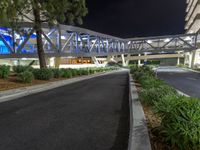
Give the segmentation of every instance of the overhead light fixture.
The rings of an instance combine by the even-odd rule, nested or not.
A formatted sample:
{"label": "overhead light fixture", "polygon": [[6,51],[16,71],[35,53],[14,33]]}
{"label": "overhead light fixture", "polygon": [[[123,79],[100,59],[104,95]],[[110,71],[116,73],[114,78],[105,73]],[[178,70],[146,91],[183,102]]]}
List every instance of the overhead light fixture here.
{"label": "overhead light fixture", "polygon": [[191,41],[192,39],[192,38],[188,36],[184,39],[187,41]]}
{"label": "overhead light fixture", "polygon": [[147,43],[151,44],[152,42],[152,40],[147,40]]}
{"label": "overhead light fixture", "polygon": [[63,40],[67,39],[66,38],[66,37],[62,35],[61,38]]}
{"label": "overhead light fixture", "polygon": [[163,41],[167,43],[170,42],[170,39],[168,38]]}

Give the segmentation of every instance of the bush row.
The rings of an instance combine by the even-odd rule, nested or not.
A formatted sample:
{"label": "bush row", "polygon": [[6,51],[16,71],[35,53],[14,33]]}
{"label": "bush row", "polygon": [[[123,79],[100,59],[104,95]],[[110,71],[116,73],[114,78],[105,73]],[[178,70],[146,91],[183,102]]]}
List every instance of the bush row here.
{"label": "bush row", "polygon": [[[103,68],[93,68],[75,69],[54,69],[50,68],[46,69],[35,69],[29,66],[13,66],[13,70],[17,75],[20,80],[24,83],[31,83],[34,78],[40,80],[49,80],[53,78],[70,78],[83,75],[88,75],[93,74],[97,72],[102,72],[117,69],[115,68],[107,68],[109,67]],[[4,79],[8,77],[10,72],[10,68],[11,67],[3,65],[5,66],[0,66],[0,78],[4,78]]]}
{"label": "bush row", "polygon": [[10,67],[5,65],[1,65],[3,66],[0,66],[0,78],[4,79],[8,78],[8,77],[10,73]]}
{"label": "bush row", "polygon": [[169,149],[192,150],[200,150],[200,100],[195,98],[191,98],[179,95],[174,88],[173,88],[157,78],[153,72],[151,68],[145,66],[140,68],[134,66],[130,68],[134,78],[141,84],[142,88],[141,92],[139,94],[140,100],[152,106],[155,113],[159,115],[161,119],[161,125],[153,130],[156,132],[158,132],[162,140],[166,142],[171,148]]}

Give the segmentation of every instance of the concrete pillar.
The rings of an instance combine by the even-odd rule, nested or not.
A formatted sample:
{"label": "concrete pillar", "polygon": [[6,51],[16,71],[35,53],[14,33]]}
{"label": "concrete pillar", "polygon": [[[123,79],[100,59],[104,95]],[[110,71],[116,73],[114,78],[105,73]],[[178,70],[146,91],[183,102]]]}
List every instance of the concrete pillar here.
{"label": "concrete pillar", "polygon": [[195,65],[200,65],[200,49],[199,49],[197,50],[192,51],[192,57],[191,64],[191,68],[194,69],[195,67],[199,67]]}
{"label": "concrete pillar", "polygon": [[[144,59],[144,64],[148,63],[147,62],[147,59]],[[147,56],[147,53],[144,53],[144,56]]]}
{"label": "concrete pillar", "polygon": [[99,66],[99,62],[95,56],[93,56],[92,59],[95,65]]}
{"label": "concrete pillar", "polygon": [[[178,57],[177,60],[177,66],[181,65],[180,64],[180,57]],[[180,52],[177,53],[180,54]]]}
{"label": "concrete pillar", "polygon": [[48,59],[49,63],[49,67],[54,68],[55,66],[55,58],[53,57]]}
{"label": "concrete pillar", "polygon": [[129,64],[130,60],[128,59],[132,56],[129,54],[127,56],[127,60],[125,62],[127,67]]}
{"label": "concrete pillar", "polygon": [[[142,60],[138,59],[138,66],[141,66],[141,61]],[[142,54],[138,54],[139,58],[141,55]]]}
{"label": "concrete pillar", "polygon": [[122,62],[122,66],[125,67],[126,65],[124,54],[121,54]]}
{"label": "concrete pillar", "polygon": [[195,50],[191,52],[191,67],[192,69],[196,67],[195,66],[196,61],[195,63],[196,57],[196,50]]}
{"label": "concrete pillar", "polygon": [[54,62],[55,60],[55,68],[59,68],[61,63],[61,57],[55,57]]}
{"label": "concrete pillar", "polygon": [[192,52],[189,53],[189,58],[188,62],[189,66],[187,67],[192,68]]}

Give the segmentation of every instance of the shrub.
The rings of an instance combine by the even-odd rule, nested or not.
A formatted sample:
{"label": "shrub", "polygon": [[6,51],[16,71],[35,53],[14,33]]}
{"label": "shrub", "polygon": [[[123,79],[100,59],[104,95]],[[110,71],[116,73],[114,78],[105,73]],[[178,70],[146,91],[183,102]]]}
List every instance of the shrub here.
{"label": "shrub", "polygon": [[28,71],[25,71],[19,74],[18,75],[19,79],[24,83],[32,83],[32,82],[34,78],[34,76],[32,72]]}
{"label": "shrub", "polygon": [[27,71],[31,71],[34,69],[30,66],[25,66],[20,65],[16,66],[13,66],[13,71],[16,73],[21,73]]}
{"label": "shrub", "polygon": [[133,65],[131,66],[130,67],[130,73],[133,74],[138,70],[138,66],[137,65]]}
{"label": "shrub", "polygon": [[93,68],[90,68],[89,70],[89,74],[94,74],[95,72]]}
{"label": "shrub", "polygon": [[68,69],[70,70],[73,77],[77,76],[78,74],[78,70],[76,69]]}
{"label": "shrub", "polygon": [[62,72],[62,77],[67,78],[72,78],[72,70],[70,69],[63,69]]}
{"label": "shrub", "polygon": [[199,100],[194,98],[190,98],[178,95],[170,95],[165,97],[159,101],[155,103],[154,109],[157,114],[161,117],[162,121],[161,126],[157,129],[165,142],[166,142],[172,147],[176,147],[181,150],[199,150],[200,148],[200,102]]}
{"label": "shrub", "polygon": [[145,75],[145,76],[140,77],[140,80],[139,80],[141,84],[141,86],[145,89],[156,88],[166,83],[164,83],[164,82],[154,77]]}
{"label": "shrub", "polygon": [[145,66],[141,67],[133,66],[129,69],[132,69],[130,71],[132,75],[133,73],[134,78],[137,80],[142,80],[140,79],[144,76],[152,77],[155,77],[156,74],[155,73],[152,69],[151,67]]}
{"label": "shrub", "polygon": [[82,72],[81,73],[81,75],[89,75],[90,74],[88,69],[82,69],[78,71]]}
{"label": "shrub", "polygon": [[35,79],[42,80],[48,80],[52,79],[54,74],[53,75],[53,71],[50,69],[45,69],[47,68],[43,69],[34,69],[33,72]]}
{"label": "shrub", "polygon": [[8,77],[10,73],[10,66],[9,66],[4,65],[0,66],[0,78],[4,79],[8,78]]}
{"label": "shrub", "polygon": [[168,95],[173,95],[177,94],[176,90],[173,88],[167,85],[163,84],[164,85],[160,85],[159,87],[148,88],[150,89],[146,88],[148,89],[142,89],[140,93],[139,94],[140,100],[147,104],[152,105],[154,105],[154,103],[159,101],[160,100],[164,97]]}
{"label": "shrub", "polygon": [[63,71],[59,69],[52,69],[53,74],[54,78],[58,78],[62,77]]}
{"label": "shrub", "polygon": [[10,66],[9,66],[4,65],[0,66],[0,78],[3,78],[4,79],[8,77],[10,72]]}

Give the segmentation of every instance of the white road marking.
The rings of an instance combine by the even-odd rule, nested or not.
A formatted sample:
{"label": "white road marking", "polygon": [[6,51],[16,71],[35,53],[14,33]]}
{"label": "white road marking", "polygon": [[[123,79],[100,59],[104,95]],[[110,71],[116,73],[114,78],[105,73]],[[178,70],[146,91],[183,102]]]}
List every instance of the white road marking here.
{"label": "white road marking", "polygon": [[195,81],[198,79],[194,78],[187,77],[187,79]]}

